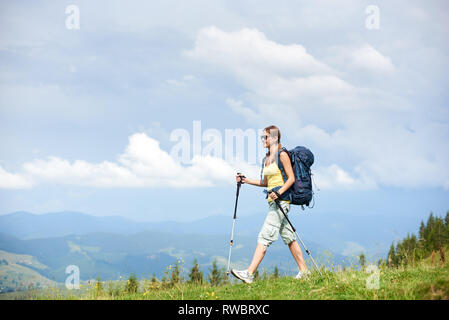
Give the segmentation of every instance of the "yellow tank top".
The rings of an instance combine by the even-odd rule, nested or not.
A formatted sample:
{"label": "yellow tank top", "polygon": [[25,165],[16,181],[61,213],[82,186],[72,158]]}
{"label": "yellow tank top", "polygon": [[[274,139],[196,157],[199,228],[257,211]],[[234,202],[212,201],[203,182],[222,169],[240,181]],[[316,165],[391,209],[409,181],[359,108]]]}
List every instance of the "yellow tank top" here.
{"label": "yellow tank top", "polygon": [[[270,190],[275,187],[284,185],[284,181],[282,175],[282,174],[276,162],[273,162],[269,165],[264,167],[263,171],[263,175],[266,176],[267,180],[267,189]],[[269,196],[268,198],[268,202],[273,201]],[[291,202],[288,200],[286,200],[286,202]]]}

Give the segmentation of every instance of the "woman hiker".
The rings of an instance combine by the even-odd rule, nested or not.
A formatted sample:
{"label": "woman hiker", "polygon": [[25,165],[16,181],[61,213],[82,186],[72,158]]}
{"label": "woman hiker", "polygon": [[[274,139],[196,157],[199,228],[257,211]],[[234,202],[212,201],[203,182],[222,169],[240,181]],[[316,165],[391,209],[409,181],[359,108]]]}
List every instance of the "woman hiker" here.
{"label": "woman hiker", "polygon": [[[245,270],[239,270],[231,269],[231,273],[237,278],[247,283],[253,282],[255,272],[265,255],[268,246],[272,243],[277,240],[280,234],[285,244],[287,244],[299,268],[299,272],[295,278],[299,279],[309,274],[299,245],[295,238],[295,235],[288,222],[274,200],[278,198],[275,192],[271,192],[268,196],[268,213],[258,237],[258,242],[250,266]],[[286,214],[290,211],[289,189],[293,184],[295,180],[290,158],[285,151],[281,151],[279,158],[283,165],[285,173],[289,179],[284,182],[281,172],[277,164],[277,152],[282,149],[280,141],[280,130],[275,126],[269,126],[263,130],[262,141],[268,150],[265,160],[263,172],[263,180],[256,180],[245,178],[241,173],[236,176],[236,181],[261,187],[265,187],[269,190],[276,189],[280,196],[278,201]]]}

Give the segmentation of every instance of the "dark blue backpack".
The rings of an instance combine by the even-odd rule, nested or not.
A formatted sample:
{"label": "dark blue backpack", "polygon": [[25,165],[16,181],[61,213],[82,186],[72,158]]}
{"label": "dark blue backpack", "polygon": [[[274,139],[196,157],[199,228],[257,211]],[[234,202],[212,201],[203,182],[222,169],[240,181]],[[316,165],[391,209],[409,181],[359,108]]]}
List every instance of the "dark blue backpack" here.
{"label": "dark blue backpack", "polygon": [[[314,154],[307,148],[302,146],[298,146],[290,151],[284,148],[278,151],[277,156],[277,160],[278,166],[285,182],[287,180],[287,176],[284,170],[284,166],[280,160],[280,154],[282,151],[286,151],[291,161],[292,166],[295,178],[295,181],[288,191],[291,204],[297,205],[301,205],[304,210],[304,205],[310,206],[309,205],[313,197],[311,165],[312,166],[314,162]],[[262,168],[262,171],[266,159],[264,157]]]}

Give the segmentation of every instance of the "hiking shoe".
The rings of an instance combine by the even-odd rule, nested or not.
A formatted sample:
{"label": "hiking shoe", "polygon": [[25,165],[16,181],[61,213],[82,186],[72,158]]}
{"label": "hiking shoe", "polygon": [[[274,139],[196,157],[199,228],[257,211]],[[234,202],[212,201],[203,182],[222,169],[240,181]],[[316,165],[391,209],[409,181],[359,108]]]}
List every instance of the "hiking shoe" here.
{"label": "hiking shoe", "polygon": [[240,270],[231,269],[231,273],[237,278],[241,280],[246,283],[252,283],[254,279],[254,276],[249,274],[248,270],[244,270],[238,271]]}
{"label": "hiking shoe", "polygon": [[309,274],[310,276],[310,271],[308,270],[304,270],[306,271],[299,271],[297,275],[296,274],[295,279],[301,279],[307,277]]}

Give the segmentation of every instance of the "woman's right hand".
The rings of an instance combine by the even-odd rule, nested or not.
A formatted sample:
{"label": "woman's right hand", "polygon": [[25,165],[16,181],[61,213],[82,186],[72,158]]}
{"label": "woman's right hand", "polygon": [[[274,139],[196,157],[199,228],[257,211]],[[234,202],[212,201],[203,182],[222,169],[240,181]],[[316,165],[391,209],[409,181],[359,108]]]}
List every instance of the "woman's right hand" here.
{"label": "woman's right hand", "polygon": [[241,182],[242,183],[246,183],[246,178],[243,174],[239,173],[236,176],[236,181],[237,183]]}

